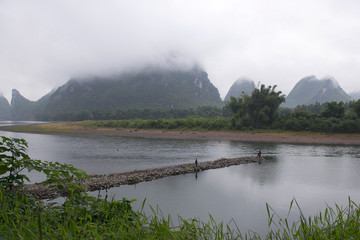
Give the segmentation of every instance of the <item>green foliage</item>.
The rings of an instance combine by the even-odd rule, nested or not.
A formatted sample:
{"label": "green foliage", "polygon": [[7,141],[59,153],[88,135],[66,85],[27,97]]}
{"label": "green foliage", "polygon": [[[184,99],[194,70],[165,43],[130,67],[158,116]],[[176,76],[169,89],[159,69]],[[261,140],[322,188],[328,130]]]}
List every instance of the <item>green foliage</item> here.
{"label": "green foliage", "polygon": [[189,117],[185,119],[168,119],[146,120],[141,119],[127,120],[112,120],[90,121],[86,121],[77,123],[82,126],[99,128],[103,127],[110,128],[122,128],[145,129],[157,129],[180,130],[231,130],[231,124],[230,119],[221,117],[211,118],[212,119],[197,117]]}
{"label": "green foliage", "polygon": [[20,139],[12,138],[2,137],[0,148],[0,185],[10,190],[15,186],[24,183],[24,180],[29,180],[27,176],[21,173],[24,169],[31,170],[35,168],[40,167],[40,161],[32,161],[29,157],[26,152],[26,148],[28,147],[27,143],[24,139]]}
{"label": "green foliage", "polygon": [[24,139],[10,138],[2,136],[2,140],[0,143],[0,187],[10,191],[15,187],[23,185],[25,180],[29,181],[29,178],[23,173],[25,170],[30,171],[34,170],[39,172],[43,172],[47,177],[43,184],[47,185],[63,194],[80,194],[84,189],[78,183],[78,181],[89,176],[82,170],[78,169],[71,165],[67,164],[63,164],[30,159],[27,153],[28,144]]}
{"label": "green foliage", "polygon": [[320,132],[341,133],[360,133],[360,120],[356,112],[357,102],[351,101],[353,102],[344,103],[328,102],[321,104],[317,103],[315,104],[298,106],[289,113],[289,112],[279,115],[276,121],[273,125],[273,127],[285,130],[306,131]]}
{"label": "green foliage", "polygon": [[242,119],[244,118],[246,113],[244,108],[243,99],[244,98],[236,98],[232,96],[231,95],[230,100],[227,104],[227,106],[232,116],[232,126],[236,129],[241,129],[243,125],[248,126],[248,124],[243,124],[243,123]]}
{"label": "green foliage", "polygon": [[118,120],[141,119],[155,119],[172,118],[177,119],[181,118],[185,118],[189,116],[196,117],[214,118],[215,117],[227,117],[231,115],[229,113],[226,107],[210,106],[202,106],[195,108],[190,108],[178,109],[180,108],[162,109],[159,108],[155,109],[148,109],[150,108],[142,109],[126,109],[108,110],[104,109],[91,111],[83,111],[67,112],[48,114],[39,114],[37,117],[38,120],[49,121],[71,121],[94,120]]}
{"label": "green foliage", "polygon": [[344,103],[342,102],[336,103],[338,102],[332,101],[334,102],[327,102],[325,108],[321,113],[321,116],[327,118],[331,117],[340,118],[344,117],[345,113]]}
{"label": "green foliage", "polygon": [[[257,233],[251,232],[243,234],[234,226],[229,224],[217,223],[211,215],[209,222],[202,222],[196,219],[184,219],[179,216],[179,224],[173,225],[170,216],[164,217],[159,210],[151,207],[152,212],[151,216],[145,215],[142,210],[134,211],[131,206],[132,201],[124,199],[116,201],[112,199],[109,201],[85,195],[79,202],[69,198],[62,204],[45,204],[29,196],[19,193],[9,193],[1,189],[0,194],[0,239],[136,239],[261,239]],[[327,207],[324,212],[320,212],[317,216],[305,218],[296,200],[291,201],[289,209],[289,215],[296,205],[300,213],[298,221],[292,222],[286,218],[281,217],[266,203],[269,231],[264,239],[342,239],[360,239],[360,207],[349,199],[349,205],[344,209],[335,204],[335,208]]]}
{"label": "green foliage", "polygon": [[[274,225],[276,229],[271,231],[267,234],[267,239],[335,239],[360,239],[360,209],[358,205],[349,199],[349,202],[347,208],[341,208],[336,203],[335,209],[328,206],[325,210],[325,212],[313,217],[306,218],[302,212],[298,203],[293,199],[290,204],[289,213],[290,213],[295,203],[300,213],[300,218],[298,222],[290,223],[286,218],[282,219],[267,203],[267,210],[269,222],[269,226]],[[274,218],[278,218],[278,222],[275,222]]]}
{"label": "green foliage", "polygon": [[252,127],[259,128],[269,126],[274,122],[276,117],[277,111],[281,103],[285,101],[284,95],[281,95],[281,91],[275,92],[276,86],[275,84],[273,87],[269,86],[266,89],[265,85],[261,85],[260,89],[254,89],[251,96],[245,95],[237,99],[233,97],[230,100],[226,105],[231,113],[232,117],[232,121],[233,127],[237,129],[241,129],[245,127]]}
{"label": "green foliage", "polygon": [[[112,120],[90,121],[77,122],[76,125],[94,128],[113,128],[120,129],[124,128],[139,129],[155,129],[178,130],[200,130],[223,131],[227,131],[235,129],[243,129],[248,130],[254,129],[253,122],[249,115],[241,115],[241,111],[240,114],[233,114],[233,118],[226,118],[222,117],[210,118],[190,117],[183,119],[167,119],[145,120],[141,119],[127,120]],[[324,118],[317,114],[313,114],[308,112],[293,112],[291,113],[279,114],[270,126],[266,126],[267,128],[276,129],[296,131],[328,132],[329,133],[360,133],[360,119],[355,117],[331,118]],[[239,100],[233,97],[233,102],[230,103],[235,103]]]}
{"label": "green foliage", "polygon": [[319,114],[324,110],[325,106],[325,104],[321,104],[318,102],[314,103],[316,104],[303,105],[299,105],[294,108],[294,112],[307,112],[315,114]]}
{"label": "green foliage", "polygon": [[358,101],[351,102],[350,105],[351,108],[353,113],[355,114],[357,118],[360,118],[360,100],[356,100]]}
{"label": "green foliage", "polygon": [[0,238],[3,239],[133,239],[137,236],[144,236],[144,220],[135,212],[131,209],[131,202],[125,199],[120,201],[107,201],[88,196],[85,196],[75,201],[75,198],[69,198],[62,204],[45,204],[36,200],[32,197],[19,193],[10,194],[0,189]]}

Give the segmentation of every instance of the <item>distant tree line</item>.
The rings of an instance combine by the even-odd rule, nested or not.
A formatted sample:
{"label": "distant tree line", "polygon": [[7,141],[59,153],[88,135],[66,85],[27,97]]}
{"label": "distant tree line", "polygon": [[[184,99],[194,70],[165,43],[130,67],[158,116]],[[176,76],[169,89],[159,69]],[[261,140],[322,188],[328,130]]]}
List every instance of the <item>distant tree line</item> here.
{"label": "distant tree line", "polygon": [[305,131],[325,132],[348,133],[360,133],[360,100],[356,101],[352,101],[348,103],[338,102],[327,102],[323,104],[315,104],[307,106],[299,106],[290,112],[279,114],[275,123],[272,127],[286,130]]}
{"label": "distant tree line", "polygon": [[117,128],[146,129],[160,129],[193,130],[231,130],[232,128],[230,118],[220,117],[211,118],[197,117],[190,117],[185,118],[177,119],[169,118],[171,119],[157,119],[147,120],[143,119],[121,120],[109,120],[89,121],[85,121],[78,124],[86,127],[107,128]]}
{"label": "distant tree line", "polygon": [[242,130],[247,129],[264,128],[301,131],[330,132],[343,133],[360,133],[360,100],[346,103],[340,102],[329,102],[322,104],[317,103],[315,104],[298,106],[294,109],[282,108],[279,109],[280,104],[285,101],[284,95],[275,91],[276,86],[265,87],[263,84],[259,89],[255,89],[251,96],[243,95],[238,98],[232,97],[226,105],[230,111],[231,115],[231,121],[233,129],[237,129]]}
{"label": "distant tree line", "polygon": [[42,114],[37,116],[37,119],[43,121],[72,121],[95,120],[120,120],[143,119],[147,120],[166,119],[178,119],[190,117],[201,117],[205,118],[226,117],[230,117],[230,112],[226,107],[208,106],[202,106],[197,108],[181,109],[177,109],[173,108],[169,109],[134,109],[124,110],[120,109],[116,110],[101,109],[93,111],[86,111],[88,110],[74,112],[70,112],[50,114]]}
{"label": "distant tree line", "polygon": [[[238,130],[267,129],[276,129],[296,131],[330,132],[335,133],[360,133],[360,101],[349,103],[349,111],[345,111],[344,104],[333,102],[323,104],[324,110],[319,114],[312,113],[307,111],[303,111],[287,109],[288,111],[281,113],[265,111],[268,107],[259,105],[248,114],[246,111],[240,112],[248,107],[241,106],[245,102],[239,98],[234,98],[226,105],[230,108],[229,104],[232,104],[231,109],[231,117],[222,117],[220,116],[208,118],[198,116],[194,117],[181,118],[177,119],[173,118],[149,119],[109,120],[87,121],[80,123],[84,126],[93,127],[124,128],[141,129],[166,129],[189,130],[227,130],[225,131]],[[264,113],[259,113],[260,109],[264,109]],[[261,116],[261,114],[270,114],[267,116]],[[268,116],[273,116],[271,120]]]}

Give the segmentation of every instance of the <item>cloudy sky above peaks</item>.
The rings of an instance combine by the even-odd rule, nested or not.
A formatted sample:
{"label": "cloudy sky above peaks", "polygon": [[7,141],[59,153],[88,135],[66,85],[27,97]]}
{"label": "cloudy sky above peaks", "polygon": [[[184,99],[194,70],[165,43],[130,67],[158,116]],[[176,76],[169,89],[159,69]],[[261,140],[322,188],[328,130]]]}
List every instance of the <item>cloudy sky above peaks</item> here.
{"label": "cloudy sky above peaks", "polygon": [[169,53],[178,53],[184,56],[181,60],[199,63],[208,73],[210,79],[224,97],[234,81],[242,76],[267,85],[278,85],[278,89],[287,94],[302,77],[315,74],[319,79],[325,76],[333,76],[347,92],[360,91],[360,0],[254,0],[250,1],[238,0],[102,0],[0,0],[0,91],[10,100],[12,87],[18,89],[22,95],[31,100],[36,100],[56,87],[65,83],[72,77],[90,74],[101,74],[124,70],[151,62],[163,62]]}

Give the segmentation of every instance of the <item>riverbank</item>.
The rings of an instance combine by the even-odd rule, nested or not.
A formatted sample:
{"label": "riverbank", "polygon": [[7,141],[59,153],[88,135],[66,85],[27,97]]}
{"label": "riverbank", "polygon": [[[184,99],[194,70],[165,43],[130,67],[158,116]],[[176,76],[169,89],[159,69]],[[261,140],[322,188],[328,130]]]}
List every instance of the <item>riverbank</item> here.
{"label": "riverbank", "polygon": [[[259,162],[259,158],[254,156],[246,156],[248,157],[230,158],[223,158],[213,161],[202,162],[197,164],[187,164],[142,170],[138,170],[130,172],[99,175],[90,175],[88,179],[83,180],[80,184],[86,187],[88,191],[93,191],[112,188],[113,187],[117,187],[123,185],[131,185],[139,183],[177,175],[192,173],[198,174],[197,172],[208,170],[243,164],[253,163],[260,163],[266,159],[262,158],[260,162]],[[59,193],[52,191],[47,187],[43,186],[40,182],[35,184],[29,184],[24,186],[24,190],[43,199],[51,198],[58,195]]]}
{"label": "riverbank", "polygon": [[0,130],[44,134],[55,134],[78,135],[100,135],[111,136],[134,137],[162,139],[179,139],[212,140],[228,140],[233,141],[256,142],[292,143],[311,144],[322,144],[345,145],[360,145],[360,134],[325,134],[309,132],[270,131],[262,132],[258,130],[252,132],[230,131],[203,131],[181,130],[157,130],[135,129],[98,128],[89,127],[82,125],[82,122],[67,122],[63,123],[55,123],[32,125],[28,125],[8,126],[0,127]]}

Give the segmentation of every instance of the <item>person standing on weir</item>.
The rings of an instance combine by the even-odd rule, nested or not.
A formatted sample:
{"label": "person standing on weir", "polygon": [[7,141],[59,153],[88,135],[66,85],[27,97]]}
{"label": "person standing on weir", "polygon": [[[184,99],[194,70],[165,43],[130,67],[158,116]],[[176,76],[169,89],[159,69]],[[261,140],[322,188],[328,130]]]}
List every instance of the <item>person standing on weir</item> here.
{"label": "person standing on weir", "polygon": [[259,150],[259,153],[258,151],[257,155],[259,159],[260,160],[258,160],[260,164],[261,162],[261,153],[262,155],[261,150]]}
{"label": "person standing on weir", "polygon": [[197,171],[198,166],[198,162],[196,158],[195,163],[195,170]]}

